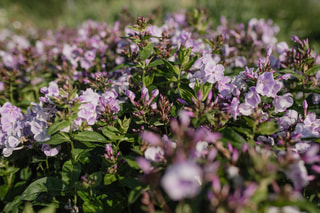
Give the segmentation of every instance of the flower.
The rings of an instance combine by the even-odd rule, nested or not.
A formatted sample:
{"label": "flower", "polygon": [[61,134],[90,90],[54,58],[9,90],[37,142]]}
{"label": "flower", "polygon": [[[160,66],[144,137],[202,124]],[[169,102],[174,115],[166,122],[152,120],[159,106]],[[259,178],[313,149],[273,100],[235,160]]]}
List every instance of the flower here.
{"label": "flower", "polygon": [[186,161],[184,162],[178,163],[170,166],[166,169],[165,173],[161,180],[161,184],[164,189],[171,199],[176,200],[180,200],[186,198],[192,198],[196,196],[200,192],[201,188],[201,184],[202,172],[199,166],[193,162]]}
{"label": "flower", "polygon": [[274,109],[275,113],[282,112],[286,111],[285,110],[293,105],[293,100],[291,96],[293,95],[289,93],[287,93],[282,96],[276,96],[273,101]]}

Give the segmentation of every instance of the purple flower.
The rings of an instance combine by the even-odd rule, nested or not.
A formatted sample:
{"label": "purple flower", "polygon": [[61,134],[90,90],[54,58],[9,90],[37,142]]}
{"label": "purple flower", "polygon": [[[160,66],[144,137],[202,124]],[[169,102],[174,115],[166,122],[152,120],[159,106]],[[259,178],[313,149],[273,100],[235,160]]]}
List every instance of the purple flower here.
{"label": "purple flower", "polygon": [[0,108],[1,120],[2,130],[6,132],[10,131],[13,127],[16,121],[22,117],[21,109],[13,105],[12,105],[8,102],[7,102]]}
{"label": "purple flower", "polygon": [[164,152],[162,148],[158,146],[156,147],[152,147],[154,146],[147,148],[145,152],[144,153],[145,158],[148,160],[155,162],[159,162],[163,161],[164,157]]}
{"label": "purple flower", "polygon": [[223,65],[219,64],[217,64],[212,60],[202,66],[201,73],[204,79],[208,82],[213,84],[216,82],[220,81],[224,76],[224,69]]}
{"label": "purple flower", "polygon": [[55,147],[56,148],[51,148],[50,145],[46,144],[43,144],[41,149],[44,153],[46,156],[55,156],[59,153],[59,149]]}
{"label": "purple flower", "polygon": [[150,144],[157,146],[157,145],[161,145],[162,143],[160,136],[152,132],[148,131],[143,131],[140,136],[142,140],[144,140]]}
{"label": "purple flower", "polygon": [[249,104],[245,102],[246,103],[241,103],[239,106],[239,112],[243,115],[248,116],[252,114],[253,112],[254,107],[253,107]]}
{"label": "purple flower", "polygon": [[240,114],[239,107],[239,103],[240,103],[238,98],[234,97],[232,100],[232,101],[229,107],[228,106],[228,111],[232,116],[234,120],[237,120],[237,116],[241,115]]}
{"label": "purple flower", "polygon": [[286,95],[280,96],[276,96],[273,101],[273,103],[275,110],[274,108],[275,113],[282,112],[286,111],[285,110],[293,105],[293,100],[291,96],[293,95],[289,93],[284,94]]}
{"label": "purple flower", "polygon": [[271,97],[275,97],[278,91],[280,91],[280,90],[282,86],[281,82],[277,81],[274,80],[273,75],[271,72],[266,72],[262,74],[258,77],[258,78],[256,86],[256,91],[260,94],[264,96]]}
{"label": "purple flower", "polygon": [[300,160],[295,163],[290,165],[286,171],[285,172],[286,176],[293,182],[295,190],[296,189],[301,189],[309,183],[308,177],[307,170],[304,164],[303,160]]}
{"label": "purple flower", "polygon": [[139,157],[136,158],[136,162],[137,162],[139,166],[145,174],[150,174],[153,169],[153,168],[150,162],[144,158],[139,156]]}
{"label": "purple flower", "polygon": [[256,88],[255,87],[251,87],[250,86],[249,91],[245,96],[245,102],[253,107],[253,108],[258,105],[261,101],[261,99],[259,95],[256,91]]}
{"label": "purple flower", "polygon": [[165,173],[161,180],[161,185],[172,200],[180,200],[186,198],[192,198],[196,196],[200,192],[201,188],[202,171],[198,165],[193,162],[185,162],[179,163],[172,165],[166,169]]}

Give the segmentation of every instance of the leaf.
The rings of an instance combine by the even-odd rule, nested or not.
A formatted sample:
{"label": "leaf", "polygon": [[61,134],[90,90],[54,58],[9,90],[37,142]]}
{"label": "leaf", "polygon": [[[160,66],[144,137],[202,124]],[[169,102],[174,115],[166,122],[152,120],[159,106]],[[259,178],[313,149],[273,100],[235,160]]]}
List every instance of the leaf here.
{"label": "leaf", "polygon": [[98,186],[102,181],[102,173],[100,170],[99,172],[95,172],[93,173],[89,176],[89,180],[93,181],[92,182],[91,186],[92,188]]}
{"label": "leaf", "polygon": [[314,66],[304,73],[307,75],[310,76],[316,75],[317,72],[320,71],[320,65],[315,65],[317,66]]}
{"label": "leaf", "polygon": [[55,213],[56,211],[56,209],[54,204],[50,204],[50,205],[46,207],[41,209],[41,210],[38,211],[38,213]]}
{"label": "leaf", "polygon": [[189,87],[182,85],[181,85],[179,89],[179,91],[181,98],[185,100],[186,101],[187,101],[191,102],[191,98],[193,97],[196,98],[193,93],[193,90]]}
{"label": "leaf", "polygon": [[222,132],[222,138],[220,139],[225,145],[228,142],[230,142],[232,145],[233,146],[239,149],[240,148],[242,148],[243,144],[246,143],[246,140],[239,134],[231,128],[230,127],[226,127]]}
{"label": "leaf", "polygon": [[57,195],[60,195],[62,191],[63,191],[65,186],[62,181],[62,180],[55,177],[43,177],[31,183],[25,190],[22,194],[20,199],[22,200],[31,201],[35,200],[39,195],[41,193],[46,192],[51,193],[49,194],[53,196]]}
{"label": "leaf", "polygon": [[91,142],[107,143],[109,142],[104,136],[97,132],[91,131],[79,131],[74,135],[74,139],[78,141]]}
{"label": "leaf", "polygon": [[107,185],[108,185],[118,180],[117,179],[117,178],[115,174],[107,173],[104,177],[104,184]]}
{"label": "leaf", "polygon": [[132,204],[141,196],[143,187],[140,185],[134,188],[134,189],[130,191],[128,198],[128,203],[129,205]]}
{"label": "leaf", "polygon": [[62,176],[62,181],[66,184],[67,184],[69,188],[72,188],[76,181],[78,181],[80,176],[81,169],[81,165],[80,163],[76,163],[73,165],[71,160],[68,160],[63,164],[61,176]]}
{"label": "leaf", "polygon": [[39,142],[40,143],[52,145],[58,145],[65,142],[70,142],[71,140],[68,134],[64,132],[58,132],[58,133],[50,137],[51,138],[47,141]]}
{"label": "leaf", "polygon": [[164,64],[165,63],[161,60],[157,60],[150,62],[147,66],[147,68],[149,68]]}
{"label": "leaf", "polygon": [[301,75],[300,75],[296,72],[290,69],[285,69],[278,71],[282,74],[290,74],[295,77],[301,80],[305,79],[305,76]]}
{"label": "leaf", "polygon": [[200,86],[201,92],[203,97],[202,100],[203,101],[206,99],[210,91],[212,90],[213,84],[206,82],[206,83]]}
{"label": "leaf", "polygon": [[143,80],[143,84],[147,87],[151,85],[153,82],[155,74],[154,73],[150,73],[152,74],[145,75],[143,79],[141,80]]}
{"label": "leaf", "polygon": [[128,118],[124,117],[123,120],[118,119],[118,122],[120,126],[119,131],[122,133],[126,133],[129,127],[131,122],[131,118]]}
{"label": "leaf", "polygon": [[174,73],[178,76],[179,76],[181,72],[179,68],[171,63],[171,62],[168,61],[163,59],[164,60],[162,60],[169,70],[170,72]]}
{"label": "leaf", "polygon": [[110,126],[106,126],[101,129],[103,134],[104,135],[110,139],[111,141],[115,142],[121,138],[121,136],[116,135],[120,132],[119,131],[117,128]]}
{"label": "leaf", "polygon": [[130,167],[136,169],[140,169],[140,167],[136,161],[134,156],[128,155],[126,156],[121,157],[125,160],[126,160],[126,161]]}
{"label": "leaf", "polygon": [[86,200],[83,204],[82,206],[83,210],[83,212],[90,212],[99,213],[103,213],[103,205],[101,201],[99,200],[95,200],[91,201],[90,199],[90,201]]}
{"label": "leaf", "polygon": [[265,122],[259,125],[257,132],[257,134],[268,135],[270,135],[276,133],[278,129],[278,125],[273,121],[267,121],[269,122]]}
{"label": "leaf", "polygon": [[63,120],[61,121],[55,122],[49,127],[47,131],[47,135],[52,135],[60,130],[65,128],[71,125],[71,121],[69,120]]}
{"label": "leaf", "polygon": [[143,61],[147,59],[152,55],[154,43],[148,43],[146,47],[138,52],[139,55]]}

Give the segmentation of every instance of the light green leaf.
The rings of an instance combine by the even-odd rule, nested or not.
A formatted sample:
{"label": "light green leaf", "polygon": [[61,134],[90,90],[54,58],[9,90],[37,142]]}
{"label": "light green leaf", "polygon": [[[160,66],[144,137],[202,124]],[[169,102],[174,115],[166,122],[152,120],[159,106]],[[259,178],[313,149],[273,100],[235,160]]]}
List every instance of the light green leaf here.
{"label": "light green leaf", "polygon": [[87,142],[92,142],[107,143],[109,142],[104,136],[97,132],[91,131],[80,131],[76,133],[75,132],[74,138],[75,140]]}

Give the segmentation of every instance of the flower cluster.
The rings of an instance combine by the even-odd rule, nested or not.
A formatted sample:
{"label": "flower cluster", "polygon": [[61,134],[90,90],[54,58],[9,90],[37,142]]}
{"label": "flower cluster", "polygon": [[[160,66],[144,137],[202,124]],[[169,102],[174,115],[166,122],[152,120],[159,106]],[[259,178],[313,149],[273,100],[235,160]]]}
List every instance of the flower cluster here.
{"label": "flower cluster", "polygon": [[169,14],[158,27],[154,18],[139,17],[132,26],[118,21],[112,25],[89,21],[75,29],[62,28],[55,31],[39,32],[32,34],[19,35],[7,30],[0,31],[0,95],[0,183],[1,211],[8,212],[24,211],[24,202],[28,201],[36,206],[52,203],[59,211],[82,212],[183,212],[314,212],[320,201],[317,189],[320,176],[320,109],[318,105],[320,101],[320,61],[311,48],[307,39],[301,40],[296,36],[292,37],[293,46],[288,42],[278,42],[276,35],[279,30],[270,20],[252,19],[246,24],[233,24],[222,17],[220,25],[214,29],[205,10],[194,10],[193,12]]}

